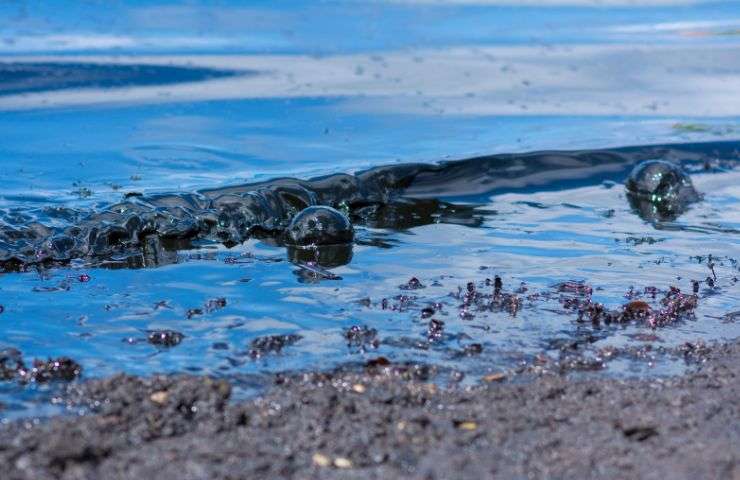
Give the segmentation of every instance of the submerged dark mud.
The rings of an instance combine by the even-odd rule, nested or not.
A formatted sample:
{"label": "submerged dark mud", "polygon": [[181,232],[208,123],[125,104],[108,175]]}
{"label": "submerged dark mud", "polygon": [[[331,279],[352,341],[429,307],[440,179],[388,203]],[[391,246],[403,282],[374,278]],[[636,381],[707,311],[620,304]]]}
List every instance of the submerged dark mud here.
{"label": "submerged dark mud", "polygon": [[440,388],[427,382],[431,370],[421,365],[396,365],[381,357],[368,362],[364,369],[300,375],[278,375],[266,395],[244,403],[230,404],[231,386],[227,381],[198,376],[136,377],[121,375],[72,386],[64,396],[67,402],[93,410],[91,415],[77,418],[58,418],[43,423],[17,422],[0,427],[0,460],[7,480],[113,478],[129,479],[324,478],[611,478],[732,479],[740,475],[740,432],[738,403],[740,366],[740,343],[684,348],[694,367],[686,376],[657,380],[574,379],[559,375],[489,375],[476,388]]}
{"label": "submerged dark mud", "polygon": [[[635,147],[621,149],[498,155],[435,164],[407,164],[376,168],[353,175],[339,174],[307,180],[287,178],[191,193],[144,195],[128,192],[122,202],[90,211],[61,207],[47,207],[37,211],[7,210],[3,212],[0,230],[0,266],[5,270],[24,270],[33,265],[64,264],[79,258],[94,266],[133,267],[161,265],[175,261],[174,251],[214,242],[233,247],[250,238],[271,238],[281,241],[290,220],[307,207],[322,205],[342,210],[357,223],[384,224],[397,228],[406,226],[404,215],[396,213],[410,208],[415,227],[431,219],[436,221],[448,211],[462,211],[466,209],[441,201],[446,198],[465,198],[504,190],[517,191],[558,182],[563,186],[597,175],[623,179],[627,170],[642,161],[657,159],[682,163],[700,163],[711,169],[716,162],[738,162],[740,147],[738,142]],[[671,220],[697,198],[678,191],[672,198],[672,208],[636,209],[648,221]],[[333,238],[303,238],[316,244],[335,243]],[[345,229],[337,236],[351,240]],[[413,213],[420,206],[421,216]]]}
{"label": "submerged dark mud", "polygon": [[127,64],[116,65],[103,63],[80,63],[58,61],[36,62],[13,62],[5,60],[0,62],[0,96],[64,90],[82,88],[106,88],[148,86],[159,86],[202,81],[239,75],[249,75],[256,72],[241,71],[239,72],[222,69],[194,68],[165,65]]}

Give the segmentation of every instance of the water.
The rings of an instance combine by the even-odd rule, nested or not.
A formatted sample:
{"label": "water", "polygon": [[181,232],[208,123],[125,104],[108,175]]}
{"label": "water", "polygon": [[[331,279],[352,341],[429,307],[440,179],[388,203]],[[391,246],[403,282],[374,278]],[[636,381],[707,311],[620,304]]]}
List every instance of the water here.
{"label": "water", "polygon": [[[188,192],[287,176],[305,178],[408,162],[436,162],[482,155],[548,150],[576,150],[674,143],[691,144],[711,161],[709,170],[699,161],[687,162],[695,185],[706,197],[673,222],[646,223],[629,208],[622,184],[630,168],[624,165],[510,182],[489,191],[463,191],[464,182],[425,193],[456,205],[454,214],[417,204],[402,211],[407,220],[358,223],[351,261],[330,271],[341,279],[321,278],[289,262],[284,247],[256,238],[231,248],[212,243],[176,253],[175,263],[140,269],[104,269],[82,261],[48,270],[1,274],[0,347],[18,348],[26,359],[69,356],[82,364],[85,379],[117,373],[190,372],[225,376],[239,383],[238,396],[255,392],[265,372],[323,368],[385,356],[393,360],[429,362],[466,372],[469,378],[514,367],[544,351],[555,358],[562,342],[593,335],[590,352],[609,346],[640,346],[651,329],[638,324],[596,329],[562,308],[555,284],[579,279],[594,287],[594,300],[619,309],[630,286],[692,289],[691,280],[702,280],[696,318],[655,330],[657,346],[736,338],[740,327],[722,316],[740,309],[737,260],[740,256],[740,171],[728,161],[740,147],[740,36],[736,2],[652,2],[646,7],[623,2],[550,2],[514,8],[506,2],[346,2],[253,3],[248,7],[208,3],[173,5],[130,2],[97,9],[62,3],[41,9],[21,2],[0,6],[0,172],[4,184],[0,209],[33,217],[50,205],[89,213],[119,201],[125,193]],[[461,300],[449,295],[500,275],[507,293],[526,285],[521,310],[460,314]],[[0,383],[1,418],[61,412],[51,401],[55,387]],[[680,372],[685,364],[674,358],[648,363],[623,358],[606,364],[607,375],[660,375]],[[299,334],[304,338],[279,353],[254,360],[248,355],[249,343],[260,335]],[[379,347],[348,347],[343,332],[355,324],[378,329]],[[445,337],[430,344],[421,309],[438,301],[444,306],[434,317],[445,322]],[[181,344],[164,350],[142,341],[153,329],[173,329],[186,335]],[[418,297],[402,311],[382,309],[382,300],[404,294]],[[707,284],[709,254],[715,258],[716,287]],[[426,288],[415,290],[398,289],[415,276]],[[476,342],[484,348],[479,355],[459,355]],[[225,297],[223,309],[207,302]],[[525,300],[532,292],[551,297]]]}

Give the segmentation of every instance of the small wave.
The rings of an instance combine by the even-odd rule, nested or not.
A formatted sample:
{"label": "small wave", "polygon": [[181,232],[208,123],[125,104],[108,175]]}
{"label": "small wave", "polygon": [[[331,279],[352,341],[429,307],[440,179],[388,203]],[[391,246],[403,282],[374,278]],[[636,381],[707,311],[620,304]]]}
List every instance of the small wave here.
{"label": "small wave", "polygon": [[622,178],[633,165],[644,160],[663,159],[690,163],[726,160],[735,164],[740,156],[740,141],[690,144],[629,147],[608,150],[556,151],[496,155],[432,164],[417,163],[378,167],[355,174],[337,174],[306,180],[285,178],[187,193],[127,194],[121,202],[91,210],[60,209],[7,210],[0,213],[0,266],[6,270],[22,270],[37,264],[63,264],[78,258],[95,265],[142,267],[177,261],[173,251],[190,248],[203,242],[218,242],[228,247],[240,244],[250,238],[272,238],[278,240],[293,216],[302,209],[315,205],[325,205],[344,210],[355,223],[401,229],[445,220],[471,226],[481,225],[470,205],[455,205],[449,202],[502,191],[550,188],[617,175]]}

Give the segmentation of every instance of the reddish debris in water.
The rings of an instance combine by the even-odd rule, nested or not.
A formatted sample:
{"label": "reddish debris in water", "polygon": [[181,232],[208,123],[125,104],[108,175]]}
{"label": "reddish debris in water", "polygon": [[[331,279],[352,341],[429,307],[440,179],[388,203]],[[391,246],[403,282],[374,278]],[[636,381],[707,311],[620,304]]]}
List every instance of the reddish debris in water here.
{"label": "reddish debris in water", "polygon": [[658,293],[660,292],[658,288],[653,286],[649,286],[644,288],[644,294],[649,296],[653,299],[655,299],[656,298]]}
{"label": "reddish debris in water", "polygon": [[630,286],[629,290],[625,293],[624,297],[628,299],[632,299],[638,296],[639,294],[635,291],[633,286]]}
{"label": "reddish debris in water", "polygon": [[509,312],[511,316],[516,316],[517,312],[521,309],[522,305],[522,300],[515,295],[505,294],[503,300],[499,302],[500,308]]}
{"label": "reddish debris in water", "polygon": [[5,380],[9,380],[14,378],[18,369],[25,368],[23,364],[21,353],[19,350],[12,348],[7,348],[9,349],[0,350],[0,379]]}
{"label": "reddish debris in water", "polygon": [[147,338],[148,343],[159,346],[168,347],[172,347],[178,345],[184,337],[182,333],[172,330],[155,330],[149,332]]}
{"label": "reddish debris in water", "polygon": [[[500,277],[496,276],[493,282],[494,288],[492,294],[487,294],[480,290],[474,282],[469,282],[464,290],[459,286],[457,293],[451,293],[452,298],[453,297],[463,301],[459,308],[459,316],[461,319],[468,320],[475,318],[474,311],[506,311],[514,317],[522,305],[522,300],[516,295],[502,292],[502,282]],[[490,286],[492,282],[486,278],[485,285]]]}
{"label": "reddish debris in water", "polygon": [[464,347],[463,352],[464,355],[469,355],[467,356],[476,355],[482,353],[483,349],[483,348],[482,344],[478,343],[473,343]]}
{"label": "reddish debris in water", "polygon": [[432,319],[428,325],[427,337],[429,341],[434,341],[439,339],[443,336],[445,322],[440,320]]}
{"label": "reddish debris in water", "polygon": [[713,281],[717,281],[717,276],[714,268],[715,266],[714,262],[712,260],[712,255],[710,254],[709,256],[707,265],[710,270],[712,274]]}
{"label": "reddish debris in water", "polygon": [[[559,300],[565,309],[577,311],[578,315],[578,321],[581,322],[588,320],[594,325],[598,325],[603,322],[607,324],[619,321],[619,314],[608,310],[604,305],[592,301],[592,288],[581,282],[564,282],[554,286],[559,292],[569,294],[571,296],[561,295]],[[626,296],[630,296],[634,290],[631,286]]]}
{"label": "reddish debris in water", "polygon": [[577,281],[568,281],[554,285],[558,292],[586,296],[592,295],[593,289],[588,285],[583,282]]}
{"label": "reddish debris in water", "polygon": [[353,347],[358,348],[362,351],[364,351],[366,347],[376,348],[380,345],[377,336],[378,333],[376,329],[368,327],[364,325],[355,325],[344,331],[344,334],[348,347]]}
{"label": "reddish debris in water", "polygon": [[477,302],[477,301],[485,296],[484,294],[477,291],[474,282],[469,282],[466,286],[466,292],[463,297],[463,301],[465,306],[471,305]]}
{"label": "reddish debris in water", "polygon": [[33,363],[33,368],[20,375],[25,379],[22,381],[33,381],[40,383],[56,380],[70,381],[78,377],[82,371],[82,367],[73,360],[67,357],[60,357],[56,359],[49,359],[46,361],[36,359]]}
{"label": "reddish debris in water", "polygon": [[67,357],[61,357],[45,361],[37,359],[33,361],[32,367],[27,367],[24,362],[20,351],[13,349],[7,349],[0,352],[0,379],[6,380],[10,380],[14,379],[21,383],[28,383],[32,382],[41,383],[58,380],[69,381],[73,380],[81,374],[82,368],[78,363]]}
{"label": "reddish debris in water", "polygon": [[403,295],[395,296],[395,300],[397,300],[397,304],[393,305],[392,309],[401,312],[406,310],[413,302],[417,298],[411,296]]}
{"label": "reddish debris in water", "polygon": [[385,357],[381,356],[376,358],[368,360],[365,364],[365,367],[369,369],[375,369],[379,367],[383,367],[390,366],[392,362]]}
{"label": "reddish debris in water", "polygon": [[623,306],[623,317],[628,320],[641,320],[649,318],[652,314],[652,310],[648,303],[644,301],[640,300],[634,300]]}
{"label": "reddish debris in water", "polygon": [[616,323],[620,322],[622,318],[619,312],[609,310],[603,305],[589,299],[585,302],[577,306],[578,314],[578,321],[582,321],[586,318],[591,321],[591,324],[598,325],[602,322],[606,324]]}
{"label": "reddish debris in water", "polygon": [[686,342],[682,346],[678,347],[678,351],[682,353],[685,360],[690,363],[697,362],[701,362],[705,360],[707,355],[712,351],[705,343],[700,341],[696,343]]}
{"label": "reddish debris in water", "polygon": [[300,335],[294,334],[288,334],[284,335],[274,335],[255,338],[250,344],[249,355],[254,359],[260,358],[267,354],[273,353],[277,354],[281,352],[284,347],[292,345],[304,337]]}
{"label": "reddish debris in water", "polygon": [[221,297],[217,298],[208,300],[205,305],[205,309],[208,313],[225,307],[227,303],[225,298]]}
{"label": "reddish debris in water", "polygon": [[655,317],[651,319],[650,324],[653,327],[664,326],[686,317],[692,315],[698,304],[698,297],[694,294],[687,295],[682,293],[677,287],[671,287],[669,291],[661,301],[662,308]]}
{"label": "reddish debris in water", "polygon": [[[658,311],[643,300],[634,300],[623,306],[621,311],[610,311],[600,304],[593,302],[588,298],[584,300],[568,298],[561,300],[565,308],[578,311],[578,321],[590,320],[595,325],[601,323],[621,323],[635,321],[644,323],[653,328],[660,327],[676,322],[692,315],[698,304],[698,297],[694,294],[689,295],[683,294],[677,287],[671,287],[660,302],[662,307]],[[655,293],[656,289],[650,293]]]}
{"label": "reddish debris in water", "polygon": [[402,312],[406,311],[410,306],[412,306],[417,297],[413,296],[405,295],[399,295],[394,297],[395,303],[391,304],[387,298],[383,298],[380,303],[381,309]]}
{"label": "reddish debris in water", "polygon": [[459,314],[460,319],[465,320],[471,320],[475,318],[475,314],[471,313],[467,305],[463,305],[460,309]]}
{"label": "reddish debris in water", "polygon": [[78,276],[78,281],[82,283],[85,283],[90,281],[91,279],[91,277],[87,274],[82,274]]}
{"label": "reddish debris in water", "polygon": [[399,288],[403,290],[413,290],[425,288],[425,284],[424,286],[419,279],[415,277],[413,277],[405,284],[400,285]]}
{"label": "reddish debris in water", "polygon": [[627,336],[635,340],[643,342],[661,342],[660,337],[653,333],[638,333],[632,334]]}
{"label": "reddish debris in water", "polygon": [[191,308],[186,311],[186,317],[190,319],[195,316],[203,315],[205,313],[211,313],[214,311],[224,308],[227,304],[226,298],[220,297],[219,298],[211,299],[207,300],[203,308]]}
{"label": "reddish debris in water", "polygon": [[200,308],[194,308],[192,309],[188,309],[186,313],[186,318],[190,319],[195,316],[202,315],[204,311]]}
{"label": "reddish debris in water", "polygon": [[501,278],[497,274],[494,279],[494,295],[498,295],[500,294],[503,287],[503,283]]}

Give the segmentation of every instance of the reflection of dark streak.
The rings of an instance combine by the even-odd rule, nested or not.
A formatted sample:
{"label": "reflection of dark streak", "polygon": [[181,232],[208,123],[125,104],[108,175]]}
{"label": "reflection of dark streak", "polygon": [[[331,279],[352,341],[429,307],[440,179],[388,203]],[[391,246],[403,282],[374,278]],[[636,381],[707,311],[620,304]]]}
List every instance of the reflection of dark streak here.
{"label": "reflection of dark streak", "polygon": [[168,85],[189,82],[196,82],[227,77],[245,75],[253,75],[258,72],[248,71],[220,70],[215,69],[161,65],[134,65],[90,63],[22,62],[0,62],[0,96],[38,92],[85,88],[112,88]]}
{"label": "reflection of dark streak", "polygon": [[442,199],[466,197],[468,201],[486,193],[518,190],[560,188],[595,182],[618,174],[623,179],[631,167],[640,161],[657,158],[693,162],[722,159],[735,163],[740,156],[740,141],[697,144],[635,147],[603,150],[496,155],[436,164],[407,164],[373,168],[355,175],[339,174],[307,180],[286,178],[190,193],[147,195],[128,195],[122,202],[97,211],[88,211],[60,208],[31,211],[0,212],[0,266],[7,270],[26,269],[29,265],[64,263],[74,259],[84,259],[96,265],[117,266],[147,266],[175,261],[174,250],[189,248],[201,242],[219,242],[232,247],[252,237],[279,239],[287,224],[297,212],[311,205],[325,205],[348,209],[356,223],[393,228],[404,228],[439,221],[476,226],[481,213],[473,208],[445,203]]}

